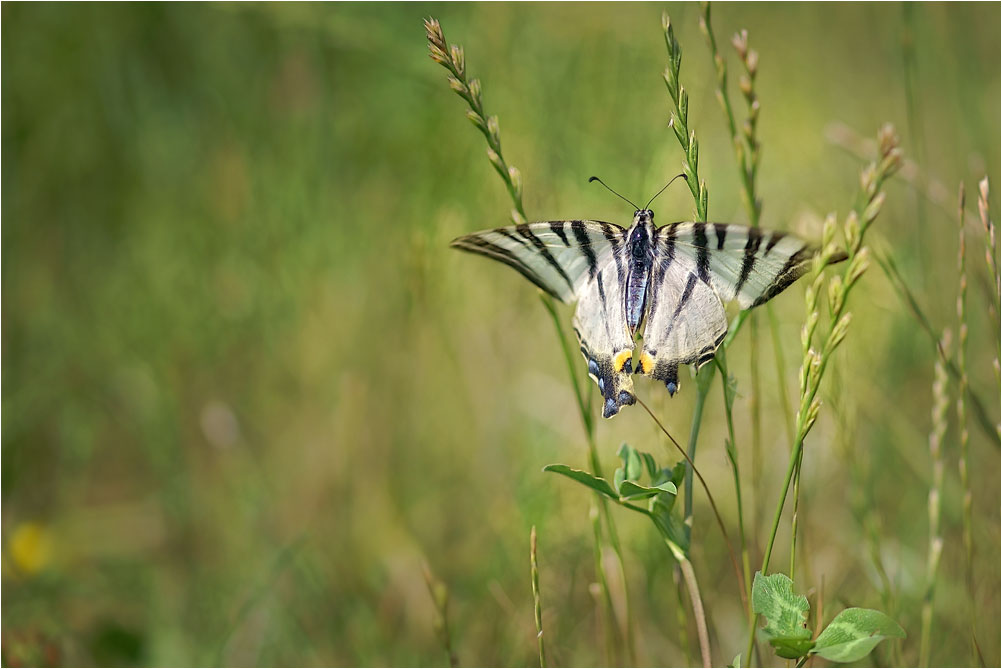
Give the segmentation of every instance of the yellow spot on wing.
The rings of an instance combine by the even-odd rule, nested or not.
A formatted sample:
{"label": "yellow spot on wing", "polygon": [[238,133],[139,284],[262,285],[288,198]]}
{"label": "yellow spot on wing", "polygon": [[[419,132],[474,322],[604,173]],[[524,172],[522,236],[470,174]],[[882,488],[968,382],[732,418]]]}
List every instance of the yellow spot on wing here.
{"label": "yellow spot on wing", "polygon": [[614,356],[613,363],[614,370],[618,373],[622,372],[626,362],[632,358],[632,351],[628,350],[623,350]]}
{"label": "yellow spot on wing", "polygon": [[640,367],[638,371],[644,374],[652,374],[654,367],[654,363],[653,359],[650,355],[643,351],[640,355]]}

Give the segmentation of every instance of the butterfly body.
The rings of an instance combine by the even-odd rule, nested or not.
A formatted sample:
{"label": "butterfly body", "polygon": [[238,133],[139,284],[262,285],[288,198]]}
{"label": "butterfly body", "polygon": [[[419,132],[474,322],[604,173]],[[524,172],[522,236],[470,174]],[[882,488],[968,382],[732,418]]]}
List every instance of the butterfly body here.
{"label": "butterfly body", "polygon": [[[628,230],[612,223],[584,220],[554,221],[518,225],[479,232],[453,240],[452,247],[490,257],[509,265],[557,300],[577,303],[573,324],[590,375],[603,397],[603,416],[610,419],[624,406],[636,403],[632,374],[646,374],[664,383],[670,395],[679,390],[679,365],[701,365],[711,360],[728,329],[723,302],[735,300],[744,309],[759,305],[781,292],[806,271],[814,249],[794,236],[731,224],[675,223],[657,228],[650,209],[637,210]],[[636,336],[642,333],[642,343],[638,346]]]}
{"label": "butterfly body", "polygon": [[626,309],[628,327],[632,337],[636,334],[645,313],[650,272],[653,261],[653,250],[652,241],[656,232],[653,222],[653,213],[649,209],[636,212],[633,224],[627,233],[629,252],[629,272],[627,280]]}

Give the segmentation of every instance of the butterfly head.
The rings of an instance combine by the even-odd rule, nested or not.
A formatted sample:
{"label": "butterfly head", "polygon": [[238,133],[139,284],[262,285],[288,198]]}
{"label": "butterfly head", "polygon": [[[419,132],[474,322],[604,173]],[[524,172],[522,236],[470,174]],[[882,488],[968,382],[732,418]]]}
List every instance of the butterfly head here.
{"label": "butterfly head", "polygon": [[654,212],[649,209],[640,209],[635,211],[634,224],[645,225],[649,223],[653,223],[654,217]]}
{"label": "butterfly head", "polygon": [[633,222],[627,235],[634,253],[638,259],[645,256],[655,235],[654,214],[652,210],[648,209],[639,209],[635,211]]}

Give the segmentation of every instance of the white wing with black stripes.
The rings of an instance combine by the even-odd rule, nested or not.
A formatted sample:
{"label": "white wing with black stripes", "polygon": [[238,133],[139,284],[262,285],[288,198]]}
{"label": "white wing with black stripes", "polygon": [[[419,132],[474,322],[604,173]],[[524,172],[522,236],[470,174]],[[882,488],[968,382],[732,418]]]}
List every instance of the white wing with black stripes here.
{"label": "white wing with black stripes", "polygon": [[664,383],[672,396],[680,386],[678,373],[680,365],[689,364],[701,365],[711,359],[727,331],[726,313],[720,298],[708,282],[703,279],[706,275],[695,258],[680,250],[672,233],[673,229],[669,227],[659,230],[654,242],[653,257],[647,302],[648,312],[637,373],[648,374]]}
{"label": "white wing with black stripes", "polygon": [[624,293],[627,265],[625,257],[625,229],[614,224],[587,220],[574,220],[525,224],[474,233],[454,240],[451,245],[462,250],[487,256],[509,265],[545,292],[564,302],[578,302],[574,320],[574,328],[591,377],[597,384],[603,396],[603,415],[610,418],[624,405],[634,403],[631,357],[635,343],[626,325]]}
{"label": "white wing with black stripes", "polygon": [[[647,374],[665,383],[671,395],[679,389],[679,366],[689,364],[699,366],[711,360],[728,330],[723,302],[736,301],[744,309],[757,306],[777,295],[807,271],[815,249],[791,235],[729,224],[679,223],[655,229],[652,210],[638,210],[629,230],[604,222],[580,220],[524,224],[475,233],[454,240],[451,246],[490,257],[509,265],[545,292],[564,302],[578,302],[573,325],[591,377],[597,383],[603,398],[603,416],[608,418],[635,401],[631,373]],[[642,333],[643,345],[635,367],[633,361],[636,334]]]}
{"label": "white wing with black stripes", "polygon": [[450,243],[452,247],[489,257],[509,265],[538,287],[561,301],[574,302],[583,282],[591,279],[598,271],[611,261],[615,244],[622,244],[623,228],[607,222],[580,221],[557,221],[525,224],[483,231],[457,238]]}
{"label": "white wing with black stripes", "polygon": [[665,383],[671,395],[679,388],[678,367],[684,364],[702,365],[711,360],[728,330],[723,302],[736,301],[744,309],[760,305],[781,292],[807,271],[814,252],[812,247],[793,236],[737,225],[697,223],[678,223],[659,228],[654,241],[653,260],[648,295],[648,314],[638,372],[649,374]]}

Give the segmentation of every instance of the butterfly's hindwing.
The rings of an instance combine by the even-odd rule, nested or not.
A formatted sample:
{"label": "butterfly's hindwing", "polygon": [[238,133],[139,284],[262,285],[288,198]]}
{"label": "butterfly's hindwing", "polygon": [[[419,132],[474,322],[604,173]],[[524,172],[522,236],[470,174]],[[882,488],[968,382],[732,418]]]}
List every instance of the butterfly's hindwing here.
{"label": "butterfly's hindwing", "polygon": [[710,258],[701,254],[693,256],[681,251],[677,226],[667,226],[658,230],[654,246],[654,256],[647,298],[648,312],[643,338],[643,345],[637,368],[638,373],[647,374],[665,383],[670,393],[674,394],[679,387],[678,369],[680,365],[691,364],[701,365],[710,360],[727,330],[726,314],[720,299],[709,283],[700,276],[709,274]]}
{"label": "butterfly's hindwing", "polygon": [[627,326],[624,293],[625,282],[619,268],[625,265],[625,259],[620,257],[626,245],[620,244],[612,259],[598,270],[594,279],[585,283],[578,297],[578,303],[574,318],[574,330],[578,337],[581,351],[585,358],[589,374],[597,384],[603,399],[603,416],[609,418],[616,414],[623,405],[632,405],[635,401],[632,376],[632,360],[634,341]]}

